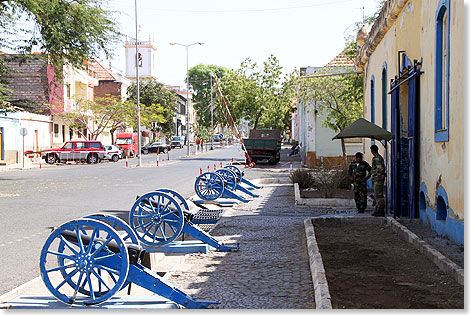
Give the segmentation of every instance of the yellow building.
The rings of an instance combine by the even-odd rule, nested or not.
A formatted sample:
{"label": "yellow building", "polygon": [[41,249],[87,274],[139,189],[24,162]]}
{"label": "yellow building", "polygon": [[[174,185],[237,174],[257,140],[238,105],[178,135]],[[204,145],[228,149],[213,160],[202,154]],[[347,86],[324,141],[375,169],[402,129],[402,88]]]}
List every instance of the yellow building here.
{"label": "yellow building", "polygon": [[[358,34],[358,42],[361,47],[356,61],[358,66],[364,70],[364,117],[394,133],[395,137],[389,146],[388,195],[391,207],[397,216],[419,218],[428,223],[441,235],[445,235],[458,244],[464,244],[464,90],[464,2],[460,0],[388,0],[364,41]],[[367,152],[372,141],[366,141],[365,148]],[[365,159],[371,160],[370,152]]]}

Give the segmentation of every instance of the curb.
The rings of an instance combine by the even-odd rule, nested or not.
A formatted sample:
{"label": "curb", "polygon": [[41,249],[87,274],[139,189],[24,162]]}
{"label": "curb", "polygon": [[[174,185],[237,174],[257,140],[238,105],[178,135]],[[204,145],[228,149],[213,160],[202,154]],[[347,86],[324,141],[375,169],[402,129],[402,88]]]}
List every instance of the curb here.
{"label": "curb", "polygon": [[401,224],[395,219],[391,217],[387,217],[387,225],[389,225],[395,233],[403,239],[411,244],[419,251],[436,264],[440,270],[449,275],[453,277],[460,285],[464,285],[464,269],[460,268],[459,266],[434,248],[426,242],[418,237],[417,235]]}
{"label": "curb", "polygon": [[326,275],[323,264],[321,256],[316,240],[313,226],[312,222],[312,218],[306,218],[304,222],[309,260],[310,269],[313,283],[315,298],[316,309],[332,309],[331,298],[329,291]]}
{"label": "curb", "polygon": [[8,303],[8,300],[10,300],[12,296],[16,295],[24,289],[37,282],[43,279],[39,276],[23,284],[4,294],[0,296],[0,309],[4,308],[5,307],[1,305]]}

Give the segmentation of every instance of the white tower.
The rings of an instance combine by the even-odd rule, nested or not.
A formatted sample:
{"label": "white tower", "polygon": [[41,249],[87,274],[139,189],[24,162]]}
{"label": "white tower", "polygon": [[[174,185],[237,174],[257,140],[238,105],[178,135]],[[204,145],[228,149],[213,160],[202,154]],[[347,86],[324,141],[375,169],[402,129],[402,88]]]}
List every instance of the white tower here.
{"label": "white tower", "polygon": [[[156,79],[155,62],[155,56],[156,48],[150,35],[148,41],[137,40],[138,49],[138,53],[139,59],[138,63],[139,67],[139,79]],[[126,38],[125,44],[126,68],[126,78],[132,80],[136,80],[136,71],[135,66],[136,61],[135,54],[136,54],[135,47],[136,43],[133,38],[129,39]]]}

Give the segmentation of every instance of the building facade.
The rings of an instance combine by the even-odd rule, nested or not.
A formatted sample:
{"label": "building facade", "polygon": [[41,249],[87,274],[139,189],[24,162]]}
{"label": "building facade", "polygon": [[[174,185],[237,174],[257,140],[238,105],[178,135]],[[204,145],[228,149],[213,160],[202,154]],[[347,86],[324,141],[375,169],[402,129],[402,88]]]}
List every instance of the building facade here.
{"label": "building facade", "polygon": [[[361,46],[357,59],[357,65],[364,70],[364,117],[392,132],[396,135],[389,145],[388,194],[390,205],[396,216],[418,218],[431,225],[438,234],[447,236],[458,244],[464,244],[464,149],[464,58],[464,1],[442,0],[388,0],[363,43],[358,41]],[[366,149],[372,142],[368,140],[365,144]],[[369,154],[366,159],[372,159]]]}
{"label": "building facade", "polygon": [[[337,133],[333,130],[323,126],[322,122],[325,120],[327,114],[326,110],[322,110],[320,105],[310,102],[303,102],[299,101],[297,104],[297,109],[292,122],[293,139],[300,142],[301,148],[301,152],[303,164],[310,168],[317,167],[328,167],[342,165],[344,160],[342,155],[341,142],[338,140],[331,140]],[[353,61],[347,59],[343,54],[339,54],[333,60],[323,67],[306,67],[300,68],[300,76],[313,75],[326,67],[330,68],[328,72],[340,73],[349,72],[355,68]],[[348,139],[345,141],[346,155],[350,157],[363,148],[361,139]]]}

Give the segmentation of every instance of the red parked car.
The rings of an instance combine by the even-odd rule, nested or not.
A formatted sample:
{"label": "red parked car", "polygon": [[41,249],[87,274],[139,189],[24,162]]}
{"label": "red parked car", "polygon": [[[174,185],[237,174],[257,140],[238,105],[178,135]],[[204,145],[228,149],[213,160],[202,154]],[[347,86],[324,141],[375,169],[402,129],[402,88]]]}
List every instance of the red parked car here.
{"label": "red parked car", "polygon": [[61,148],[56,149],[52,149],[41,151],[41,157],[49,164],[53,164],[57,162],[78,161],[85,161],[89,164],[94,164],[99,162],[104,159],[105,153],[105,149],[100,141],[94,141],[78,140],[76,141],[69,141],[64,144]]}

